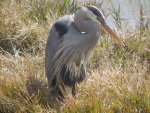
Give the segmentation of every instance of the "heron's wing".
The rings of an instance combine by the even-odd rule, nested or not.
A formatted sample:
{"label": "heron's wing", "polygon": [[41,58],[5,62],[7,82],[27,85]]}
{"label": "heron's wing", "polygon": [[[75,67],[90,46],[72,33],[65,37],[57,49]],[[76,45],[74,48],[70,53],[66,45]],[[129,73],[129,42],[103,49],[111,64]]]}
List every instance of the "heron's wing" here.
{"label": "heron's wing", "polygon": [[69,27],[73,20],[73,16],[72,15],[68,15],[63,17],[62,17],[57,20],[56,21],[53,25],[50,32],[49,33],[49,34],[46,46],[45,53],[45,63],[46,73],[48,80],[48,81],[52,81],[53,78],[54,80],[54,76],[51,72],[53,71],[51,71],[53,64],[52,59],[55,59],[52,57],[54,57],[56,52],[57,52],[59,44],[60,44],[60,42],[62,39],[65,33],[66,34],[67,32]]}

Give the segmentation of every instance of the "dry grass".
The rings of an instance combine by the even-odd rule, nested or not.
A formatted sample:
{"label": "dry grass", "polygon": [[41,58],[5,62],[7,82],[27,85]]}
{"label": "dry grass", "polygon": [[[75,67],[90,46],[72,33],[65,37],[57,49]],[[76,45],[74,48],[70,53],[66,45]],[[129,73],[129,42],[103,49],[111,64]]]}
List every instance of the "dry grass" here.
{"label": "dry grass", "polygon": [[[103,34],[101,39],[96,46],[93,58],[89,66],[89,73],[86,81],[78,86],[78,94],[76,95],[76,99],[68,99],[62,110],[58,110],[55,102],[49,92],[45,75],[44,64],[44,51],[49,29],[55,19],[59,16],[73,11],[75,9],[70,9],[72,4],[67,3],[65,4],[58,4],[54,5],[50,2],[40,2],[45,6],[43,10],[45,14],[37,14],[41,7],[38,7],[34,0],[31,2],[19,0],[16,3],[10,0],[0,0],[0,113],[37,113],[54,112],[77,113],[116,113],[150,113],[150,63],[150,33],[148,29],[140,29],[132,33],[124,33],[126,38],[124,40],[126,47],[122,48],[118,46],[109,38],[108,34]],[[68,6],[68,9],[61,12],[60,11],[64,5]],[[57,8],[56,12],[53,11],[54,7]]]}

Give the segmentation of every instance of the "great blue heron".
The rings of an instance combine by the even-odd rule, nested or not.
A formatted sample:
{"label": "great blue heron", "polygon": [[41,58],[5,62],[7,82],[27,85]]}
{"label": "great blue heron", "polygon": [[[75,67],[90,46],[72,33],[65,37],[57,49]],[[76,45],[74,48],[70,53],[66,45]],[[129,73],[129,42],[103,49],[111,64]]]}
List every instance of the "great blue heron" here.
{"label": "great blue heron", "polygon": [[86,75],[86,67],[90,54],[92,50],[95,46],[99,38],[99,31],[101,26],[109,32],[116,41],[117,41],[120,45],[121,41],[117,36],[110,28],[107,24],[104,16],[100,10],[94,6],[82,6],[77,9],[74,14],[61,17],[54,23],[48,37],[46,48],[46,61],[45,59],[46,67],[46,75],[48,80],[48,84],[51,89],[56,92],[58,92],[62,96],[64,92],[66,93],[70,93],[75,96],[75,87],[77,83],[79,83],[85,79]]}

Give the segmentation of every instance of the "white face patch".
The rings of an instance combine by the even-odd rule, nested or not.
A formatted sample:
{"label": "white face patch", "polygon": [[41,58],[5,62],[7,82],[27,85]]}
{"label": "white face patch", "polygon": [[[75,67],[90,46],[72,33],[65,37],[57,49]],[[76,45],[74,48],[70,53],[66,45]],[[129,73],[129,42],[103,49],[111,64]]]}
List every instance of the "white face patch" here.
{"label": "white face patch", "polygon": [[97,16],[98,15],[96,15],[90,10],[86,7],[81,7],[78,9],[77,10],[75,13],[75,18],[74,16],[75,23],[79,28],[82,33],[83,30],[83,33],[86,28],[83,28],[83,27],[80,22],[83,21],[81,22],[86,22],[87,24],[88,20],[90,22],[95,22],[93,23],[97,24],[98,28],[100,24],[101,25],[102,24],[98,21]]}
{"label": "white face patch", "polygon": [[93,13],[93,12],[87,9],[88,18],[89,16],[92,20],[97,18],[98,17],[94,14]]}
{"label": "white face patch", "polygon": [[85,12],[88,19],[89,17],[89,19],[94,21],[99,24],[101,23],[97,20],[97,17],[93,12],[89,10],[85,7],[83,7],[85,11],[84,14]]}
{"label": "white face patch", "polygon": [[97,20],[97,16],[91,11],[87,9],[87,12],[86,10],[88,18],[94,21],[99,24],[101,23]]}
{"label": "white face patch", "polygon": [[82,8],[76,11],[76,14],[80,14],[79,13],[85,16],[85,18],[90,18],[88,19],[95,20],[97,18],[96,15],[94,15],[92,11],[88,10],[86,7],[82,7]]}

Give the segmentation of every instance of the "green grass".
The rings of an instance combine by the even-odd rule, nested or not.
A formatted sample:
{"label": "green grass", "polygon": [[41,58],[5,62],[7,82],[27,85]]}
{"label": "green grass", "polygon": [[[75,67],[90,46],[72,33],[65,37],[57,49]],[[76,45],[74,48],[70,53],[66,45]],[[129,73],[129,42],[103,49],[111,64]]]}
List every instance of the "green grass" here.
{"label": "green grass", "polygon": [[[92,1],[88,3],[70,3],[69,0],[64,0],[64,3],[48,1],[44,0],[38,3],[33,0],[29,1],[25,0],[16,0],[16,2],[10,2],[10,0],[0,0],[0,113],[44,113],[48,112],[69,113],[150,113],[150,37],[150,31],[143,25],[133,33],[123,33],[125,47],[120,48],[110,37],[107,33],[102,32],[102,37],[96,46],[93,57],[88,65],[89,71],[86,81],[78,85],[78,92],[75,98],[68,98],[62,108],[58,109],[62,104],[54,100],[48,89],[45,73],[44,64],[44,50],[49,30],[55,19],[62,15],[71,13],[79,6],[89,4],[93,4],[101,8],[103,2],[97,3]],[[112,12],[113,18],[120,18],[118,13],[121,8],[120,9]]]}

